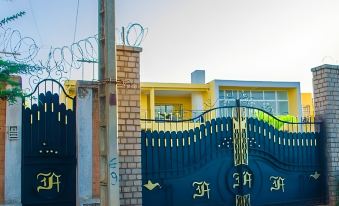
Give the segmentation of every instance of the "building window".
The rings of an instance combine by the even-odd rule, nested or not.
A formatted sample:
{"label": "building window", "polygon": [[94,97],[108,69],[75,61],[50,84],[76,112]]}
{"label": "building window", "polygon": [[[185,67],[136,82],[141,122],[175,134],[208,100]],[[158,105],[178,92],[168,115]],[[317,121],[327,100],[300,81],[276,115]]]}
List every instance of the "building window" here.
{"label": "building window", "polygon": [[253,91],[229,90],[219,90],[219,106],[230,106],[235,105],[235,100],[240,99],[243,105],[251,106],[263,109],[268,112],[275,115],[284,115],[288,114],[288,91],[263,91],[257,90]]}
{"label": "building window", "polygon": [[176,105],[170,104],[162,104],[160,105],[155,105],[155,115],[157,120],[181,120],[183,116],[183,108],[181,104],[174,104]]}

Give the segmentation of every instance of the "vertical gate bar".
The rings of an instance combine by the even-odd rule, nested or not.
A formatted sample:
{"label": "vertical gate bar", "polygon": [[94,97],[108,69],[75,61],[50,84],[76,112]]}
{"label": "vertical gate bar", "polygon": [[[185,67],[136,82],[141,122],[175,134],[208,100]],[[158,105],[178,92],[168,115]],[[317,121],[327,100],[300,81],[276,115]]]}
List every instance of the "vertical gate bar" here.
{"label": "vertical gate bar", "polygon": [[[302,156],[301,156],[302,154],[300,152],[300,147],[296,146],[298,147],[296,149],[291,146],[291,144],[287,145],[289,146],[289,151],[291,162],[295,163],[297,162],[299,166],[301,164],[301,160]],[[294,138],[293,133],[291,132],[289,132],[289,143],[290,141],[291,143]]]}
{"label": "vertical gate bar", "polygon": [[199,157],[198,153],[199,155],[199,149],[198,151],[199,145],[198,140],[199,142],[199,140],[196,129],[194,129],[196,128],[192,129],[193,139],[193,147],[194,157],[195,167],[198,168],[200,167]]}
{"label": "vertical gate bar", "polygon": [[201,145],[201,154],[203,158],[203,162],[206,163],[207,161],[207,151],[206,146],[207,146],[206,144],[207,138],[205,134],[206,134],[205,131],[206,133],[206,129],[204,124],[202,124],[200,125],[200,129]]}
{"label": "vertical gate bar", "polygon": [[190,129],[188,135],[189,133],[188,140],[188,148],[190,164],[189,168],[190,170],[188,171],[191,171],[195,169],[195,162],[196,164],[195,160],[194,145],[194,135],[193,130]]}
{"label": "vertical gate bar", "polygon": [[[50,141],[50,144],[55,145],[56,145],[55,139],[53,135],[53,132],[49,132],[52,130],[53,121],[52,116],[50,111],[51,111],[50,105],[51,105],[52,98],[52,94],[49,92],[45,94],[45,102],[43,103],[44,107],[43,114],[44,112],[45,120],[44,119],[45,126],[44,141],[46,142],[49,137]],[[48,137],[47,135],[48,133]],[[52,83],[53,85],[53,82]]]}
{"label": "vertical gate bar", "polygon": [[[226,132],[224,127],[226,126],[223,124],[223,121],[225,121],[225,117],[221,117],[219,118],[218,131],[218,138],[216,142],[216,146],[218,146],[225,136],[225,134]],[[216,147],[218,150],[219,157],[222,153],[222,150],[221,150],[217,147]]]}
{"label": "vertical gate bar", "polygon": [[253,118],[250,119],[252,119],[251,124],[253,126],[253,124],[259,125],[258,126],[258,132],[254,133],[253,130],[253,128],[254,127],[250,127],[251,132],[250,132],[252,137],[253,135],[254,139],[253,141],[257,142],[257,143],[261,148],[263,136],[264,135],[263,128],[264,130],[263,125],[263,121],[257,121],[259,120],[253,121]]}
{"label": "vertical gate bar", "polygon": [[277,135],[278,141],[277,148],[277,152],[276,150],[278,157],[279,158],[277,159],[282,160],[282,156],[281,152],[282,154],[281,150],[283,149],[282,139],[280,131],[279,132],[277,128],[275,128],[275,131]]}
{"label": "vertical gate bar", "polygon": [[159,166],[160,178],[164,178],[165,176],[165,160],[166,162],[165,155],[166,155],[165,152],[165,146],[164,142],[165,140],[164,131],[160,131],[159,134],[159,139],[157,140],[161,142],[157,144],[161,146],[159,148],[158,155],[160,156],[158,157],[159,161]]}
{"label": "vertical gate bar", "polygon": [[[305,161],[304,163],[305,154],[304,156],[303,145],[302,147],[294,146],[293,149],[293,154],[297,153],[298,155],[298,160],[300,165],[304,165]],[[303,141],[304,137],[303,139],[303,135],[298,136],[298,134],[294,133],[293,134],[293,140],[297,140],[298,139]]]}
{"label": "vertical gate bar", "polygon": [[206,128],[207,134],[206,138],[207,137],[206,141],[207,147],[206,145],[207,151],[206,149],[207,153],[207,155],[208,159],[207,157],[208,160],[212,159],[212,153],[213,151],[211,141],[212,137],[211,135],[212,131],[210,130],[212,130],[211,126],[211,122],[209,121],[207,122],[206,123]]}
{"label": "vertical gate bar", "polygon": [[289,141],[290,141],[286,135],[285,131],[279,131],[282,133],[282,137],[284,142],[283,146],[284,145],[282,153],[283,155],[282,161],[290,163],[290,160],[288,158],[288,152],[290,149]]}
{"label": "vertical gate bar", "polygon": [[174,166],[178,165],[176,163],[176,148],[178,148],[174,145],[176,145],[175,141],[176,137],[176,132],[173,131],[169,133],[171,134],[170,137],[170,152],[171,156],[170,160],[171,164],[171,176],[173,176],[176,171],[176,167]]}
{"label": "vertical gate bar", "polygon": [[177,131],[177,140],[176,138],[177,144],[176,143],[177,147],[177,167],[176,165],[177,169],[177,174],[175,174],[179,176],[181,173],[182,169],[181,164],[182,166],[182,154],[183,148],[182,144],[181,146],[179,145],[183,142],[181,141],[182,139],[182,133],[181,131]]}
{"label": "vertical gate bar", "polygon": [[156,174],[155,170],[157,162],[156,163],[155,156],[155,150],[154,152],[155,148],[154,150],[155,146],[155,137],[158,135],[158,131],[153,131],[152,135],[150,140],[152,140],[148,143],[150,143],[151,153],[151,160],[152,164],[150,165],[152,165],[151,169],[152,177],[156,176]]}
{"label": "vertical gate bar", "polygon": [[184,131],[183,134],[183,162],[184,173],[185,175],[187,171],[187,167],[189,166],[189,153],[188,148],[189,150],[188,143],[188,135],[189,137],[187,130],[182,130]]}
{"label": "vertical gate bar", "polygon": [[[40,119],[39,117],[39,113],[40,97],[40,85],[38,85],[37,90],[37,104],[36,102],[37,108],[37,112],[36,110],[37,114],[36,112],[37,117],[35,123],[37,126],[37,133],[36,142],[40,142],[40,127],[38,126],[40,126],[39,122],[40,124],[39,119]],[[35,145],[39,144],[37,143],[33,144]],[[35,147],[34,149],[36,149]]]}
{"label": "vertical gate bar", "polygon": [[153,154],[152,154],[154,161],[154,176],[156,179],[160,178],[160,171],[159,166],[160,168],[159,161],[160,163],[159,158],[159,143],[158,145],[159,140],[159,136],[160,136],[159,132],[155,132],[153,138],[154,142],[154,146],[152,147],[153,149]]}
{"label": "vertical gate bar", "polygon": [[[227,137],[227,131],[228,133],[227,128],[227,117],[225,116],[226,117],[222,117],[222,123],[221,121],[222,127],[222,132],[221,139],[218,140],[218,144],[221,146],[222,146],[221,143],[221,142],[225,142],[226,144]],[[224,145],[226,146],[228,145]]]}
{"label": "vertical gate bar", "polygon": [[279,156],[280,154],[279,150],[280,146],[279,141],[279,134],[277,130],[278,129],[275,129],[272,125],[273,129],[274,135],[276,142],[275,140],[274,153],[276,156],[276,157],[280,158],[280,156]]}
{"label": "vertical gate bar", "polygon": [[148,176],[149,179],[152,175],[152,164],[153,164],[152,160],[152,156],[151,141],[153,134],[151,131],[147,131],[146,136],[146,155],[147,159],[146,163],[147,163],[146,169]]}
{"label": "vertical gate bar", "polygon": [[145,128],[144,130],[143,128],[141,131],[141,156],[142,172],[142,182],[146,182],[147,181],[145,177],[146,177],[147,173],[146,175],[146,169],[147,165],[144,163],[146,163],[146,159],[147,153],[145,152],[147,152],[145,144],[146,144],[145,138],[146,132]]}
{"label": "vertical gate bar", "polygon": [[171,163],[171,157],[172,159],[171,152],[171,147],[170,149],[171,144],[170,143],[171,135],[169,131],[166,131],[164,135],[165,139],[165,150],[166,158],[165,156],[166,160],[165,162],[166,168],[165,167],[166,171],[166,177],[169,177],[170,176],[171,168],[172,170]]}
{"label": "vertical gate bar", "polygon": [[217,127],[216,122],[214,118],[211,122],[212,129],[211,140],[211,148],[212,160],[216,155],[215,150],[217,149],[216,142],[216,125]]}

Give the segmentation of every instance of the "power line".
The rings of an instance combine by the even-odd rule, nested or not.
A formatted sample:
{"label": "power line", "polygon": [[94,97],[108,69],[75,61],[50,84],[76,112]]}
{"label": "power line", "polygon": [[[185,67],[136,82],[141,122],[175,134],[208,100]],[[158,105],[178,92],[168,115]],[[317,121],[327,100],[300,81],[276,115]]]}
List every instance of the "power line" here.
{"label": "power line", "polygon": [[73,38],[73,42],[75,42],[76,33],[77,27],[78,18],[79,4],[80,0],[77,0],[77,7],[76,12],[75,23],[74,34]]}
{"label": "power line", "polygon": [[41,36],[40,30],[39,30],[35,16],[31,2],[31,0],[28,0],[31,12],[32,12],[32,15],[34,23],[35,26],[39,37],[40,43],[42,45],[44,44]]}

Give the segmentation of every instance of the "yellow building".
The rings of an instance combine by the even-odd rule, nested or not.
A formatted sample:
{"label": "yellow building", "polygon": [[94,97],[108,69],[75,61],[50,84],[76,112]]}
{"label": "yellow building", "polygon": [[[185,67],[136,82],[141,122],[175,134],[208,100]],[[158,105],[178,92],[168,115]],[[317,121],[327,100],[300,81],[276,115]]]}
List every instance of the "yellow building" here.
{"label": "yellow building", "polygon": [[188,119],[192,118],[192,114],[200,112],[204,110],[208,109],[207,104],[203,104],[209,101],[209,96],[210,90],[209,85],[205,84],[198,84],[176,83],[141,83],[141,115],[140,115],[142,119],[168,119],[175,120]]}
{"label": "yellow building", "polygon": [[292,115],[296,117],[302,117],[302,112],[300,86],[300,82],[282,82],[260,81],[247,81],[225,80],[215,80],[205,83],[205,70],[196,70],[191,75],[191,83],[157,83],[153,82],[141,83],[141,119],[155,119],[178,120],[189,119],[194,117],[209,109],[234,104],[236,99],[241,99],[243,104],[249,104],[254,107],[262,108],[275,115]]}
{"label": "yellow building", "polygon": [[[314,116],[314,111],[312,93],[300,93],[300,82],[284,82],[262,81],[217,80],[213,80],[209,82],[205,83],[205,70],[197,70],[191,73],[191,83],[173,83],[141,82],[140,111],[140,118],[152,120],[186,120],[196,117],[205,111],[222,106],[234,105],[236,99],[240,99],[242,104],[251,106],[261,108],[276,116],[286,115],[290,115],[298,118],[307,116],[308,117]],[[76,81],[65,81],[65,88],[71,96],[75,96],[75,89]],[[147,128],[162,127],[159,121],[142,121],[142,128]],[[195,124],[195,121],[188,121],[188,124]],[[181,129],[185,126],[179,125]],[[175,127],[179,127],[176,122]],[[192,125],[187,126],[192,129]],[[65,98],[61,95],[61,99]]]}

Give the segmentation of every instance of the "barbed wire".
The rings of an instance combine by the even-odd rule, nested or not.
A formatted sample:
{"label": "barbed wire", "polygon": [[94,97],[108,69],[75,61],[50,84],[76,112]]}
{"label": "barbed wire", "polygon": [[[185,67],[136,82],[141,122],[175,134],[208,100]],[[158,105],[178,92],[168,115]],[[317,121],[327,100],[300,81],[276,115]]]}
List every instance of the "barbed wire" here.
{"label": "barbed wire", "polygon": [[23,37],[19,31],[9,28],[4,27],[0,27],[0,51],[2,55],[11,60],[15,61],[19,63],[26,64],[29,62],[32,62],[38,53],[39,52],[39,48],[32,37]]}
{"label": "barbed wire", "polygon": [[123,44],[125,45],[139,47],[143,41],[146,37],[148,33],[148,28],[144,28],[141,24],[137,23],[132,23],[127,26],[126,35],[124,32],[124,28],[121,34],[123,40]]}
{"label": "barbed wire", "polygon": [[331,56],[324,56],[321,61],[322,64],[338,64],[338,59],[336,59]]}
{"label": "barbed wire", "polygon": [[21,11],[11,16],[5,18],[0,21],[0,27],[3,26],[3,25],[15,20],[25,15],[26,13],[25,11]]}
{"label": "barbed wire", "polygon": [[[33,38],[22,36],[19,31],[9,28],[0,27],[0,58],[2,54],[6,59],[15,61],[21,64],[28,64],[34,69],[27,71],[26,75],[29,87],[24,87],[26,92],[30,92],[42,79],[54,79],[60,82],[63,82],[71,77],[72,71],[83,68],[84,63],[90,63],[94,64],[98,63],[98,35],[95,35],[82,39],[67,46],[57,47],[52,47],[45,52],[37,45]],[[129,24],[126,31],[123,26],[120,34],[121,40],[120,44],[139,47],[148,33],[148,29],[143,28],[139,23]]]}

